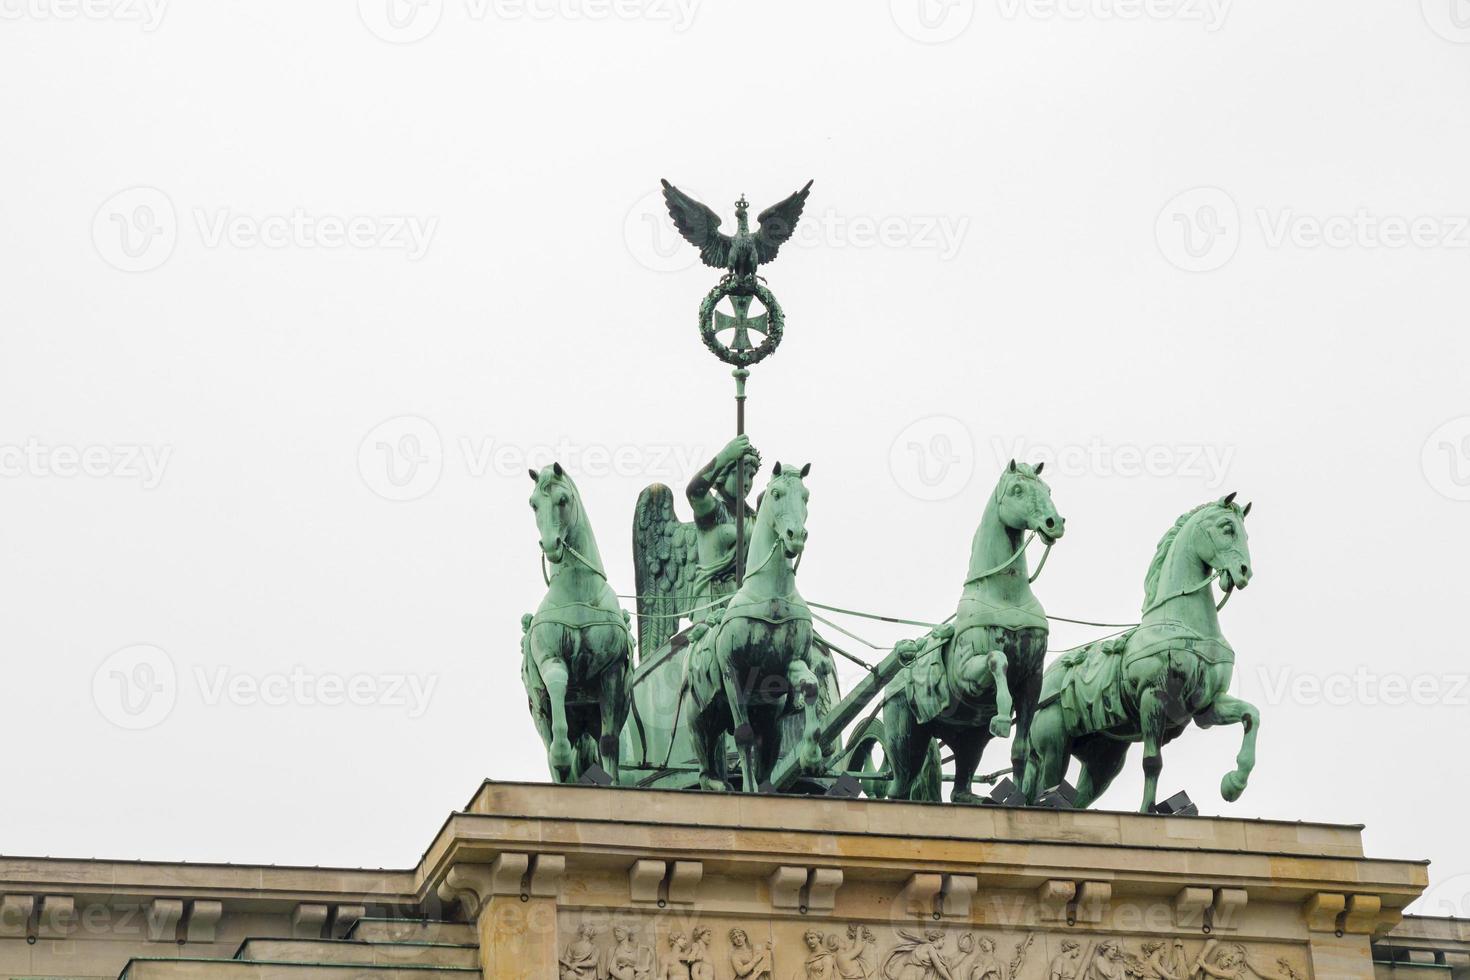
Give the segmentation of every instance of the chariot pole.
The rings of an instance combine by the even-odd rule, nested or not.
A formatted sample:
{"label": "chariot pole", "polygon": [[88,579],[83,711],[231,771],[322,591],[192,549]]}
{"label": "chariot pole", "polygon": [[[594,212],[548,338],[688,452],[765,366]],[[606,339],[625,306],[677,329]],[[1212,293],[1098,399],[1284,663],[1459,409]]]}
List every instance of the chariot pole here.
{"label": "chariot pole", "polygon": [[[737,587],[742,584],[745,568],[745,512],[746,504],[743,479],[744,459],[743,454],[737,461],[736,481],[737,495],[735,514],[736,529],[735,560],[736,581]],[[745,434],[745,420],[746,382],[750,371],[744,367],[736,367],[732,373],[736,384],[736,411],[737,437]]]}

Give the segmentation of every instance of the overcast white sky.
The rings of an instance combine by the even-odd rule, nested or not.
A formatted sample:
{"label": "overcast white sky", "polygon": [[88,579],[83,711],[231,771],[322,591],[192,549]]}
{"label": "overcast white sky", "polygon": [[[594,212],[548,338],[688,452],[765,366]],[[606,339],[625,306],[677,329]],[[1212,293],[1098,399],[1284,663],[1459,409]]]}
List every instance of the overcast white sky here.
{"label": "overcast white sky", "polygon": [[[750,433],[768,461],[813,462],[806,596],[925,620],[953,611],[983,501],[1007,458],[1043,459],[1068,530],[1037,589],[1054,614],[1131,621],[1155,541],[1182,510],[1234,489],[1250,500],[1255,582],[1222,616],[1238,654],[1237,691],[1265,712],[1255,779],[1234,807],[1217,796],[1239,731],[1192,731],[1166,751],[1163,790],[1187,789],[1209,814],[1364,823],[1371,854],[1435,860],[1438,912],[1467,911],[1465,546],[1470,525],[1470,392],[1466,389],[1470,12],[1465,0],[1270,3],[1221,0],[741,0],[365,0],[355,3],[0,0],[0,270],[0,593],[4,614],[0,853],[405,867],[482,778],[544,779],[544,758],[518,680],[519,617],[542,593],[525,469],[556,454],[581,484],[615,585],[630,592],[629,518],[639,488],[656,479],[677,486],[732,433],[731,380],[698,342],[695,308],[714,278],[663,223],[654,193],[666,176],[726,214],[742,191],[760,209],[816,177],[801,235],[767,272],[789,315],[785,345],[751,380]],[[1133,809],[1141,783],[1136,754],[1105,806]],[[1059,624],[1054,649],[1102,632]],[[859,625],[876,642],[903,634]]]}

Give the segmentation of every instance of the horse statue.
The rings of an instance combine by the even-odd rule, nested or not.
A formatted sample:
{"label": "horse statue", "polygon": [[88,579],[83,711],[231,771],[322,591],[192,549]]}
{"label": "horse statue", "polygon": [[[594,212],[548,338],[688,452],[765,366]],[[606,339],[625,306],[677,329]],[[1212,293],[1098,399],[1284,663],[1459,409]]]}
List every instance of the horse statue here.
{"label": "horse statue", "polygon": [[1039,535],[1048,548],[1065,533],[1065,521],[1054,507],[1049,486],[1040,478],[1043,463],[1034,467],[1012,460],[1002,473],[973,537],[970,564],[955,617],[916,642],[915,660],[898,674],[885,693],[880,742],[893,773],[886,787],[867,783],[879,796],[936,802],[940,797],[937,741],[947,745],[954,754],[953,803],[980,802],[970,788],[977,766],[990,739],[1011,734],[1013,713],[1016,733],[1011,752],[1017,781],[1025,777],[1025,745],[1039,695],[1049,633],[1048,620],[1032,589],[1025,551],[1032,538]]}
{"label": "horse statue", "polygon": [[740,759],[743,791],[755,792],[768,780],[783,752],[782,716],[794,708],[802,713],[801,733],[794,748],[804,773],[815,773],[822,765],[822,751],[817,741],[819,689],[810,610],[796,588],[795,565],[807,541],[806,517],[809,492],[803,482],[810,470],[810,463],[798,470],[777,464],[759,503],[748,549],[748,567],[742,584],[715,622],[696,624],[686,667],[683,710],[691,734],[703,790],[729,790],[724,735],[732,734]]}
{"label": "horse statue", "polygon": [[633,645],[628,619],[608,581],[579,491],[558,462],[539,471],[529,470],[534,486],[529,502],[535,513],[543,559],[549,565],[548,590],[536,612],[523,620],[523,678],[533,719],[547,749],[552,778],[559,782],[575,782],[596,762],[617,782],[619,765],[619,736],[627,717],[629,701],[627,690]]}
{"label": "horse statue", "polygon": [[[1227,693],[1233,675],[1234,651],[1221,633],[1217,612],[1235,590],[1247,587],[1252,573],[1244,520],[1251,505],[1238,506],[1233,493],[1182,514],[1160,541],[1146,577],[1142,622],[1121,636],[1088,644],[1068,653],[1045,670],[1039,707],[1030,732],[1028,767],[1022,789],[1028,803],[1035,803],[1043,791],[1061,783],[1073,755],[1082,763],[1074,805],[1082,809],[1096,800],[1123,768],[1130,743],[1143,741],[1145,784],[1141,812],[1150,812],[1155,803],[1162,747],[1182,733],[1191,720],[1201,728],[1230,724],[1243,725],[1243,737],[1236,768],[1222,777],[1221,792],[1226,801],[1238,800],[1253,768],[1260,717],[1258,708]],[[1224,595],[1217,607],[1212,584],[1218,579]]]}

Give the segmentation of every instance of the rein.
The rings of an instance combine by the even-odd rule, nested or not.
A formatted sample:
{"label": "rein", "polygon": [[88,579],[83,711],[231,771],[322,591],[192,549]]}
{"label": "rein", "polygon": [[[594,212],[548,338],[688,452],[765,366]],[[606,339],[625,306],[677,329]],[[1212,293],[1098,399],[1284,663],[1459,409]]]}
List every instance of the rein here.
{"label": "rein", "polygon": [[[977,583],[1002,571],[1011,565],[1024,554],[1027,548],[1037,535],[1037,531],[1030,531],[1016,551],[1005,562],[986,571],[967,579],[962,585],[967,586]],[[1042,558],[1035,571],[1028,579],[1028,584],[1036,581],[1044,568],[1054,542],[1047,544]]]}
{"label": "rein", "polygon": [[[1167,602],[1174,599],[1194,594],[1206,588],[1219,577],[1221,572],[1216,570],[1202,581],[1192,587],[1161,597],[1143,609],[1142,616],[1147,615]],[[1233,594],[1234,588],[1225,590],[1223,597],[1215,607],[1217,612],[1222,610]]]}

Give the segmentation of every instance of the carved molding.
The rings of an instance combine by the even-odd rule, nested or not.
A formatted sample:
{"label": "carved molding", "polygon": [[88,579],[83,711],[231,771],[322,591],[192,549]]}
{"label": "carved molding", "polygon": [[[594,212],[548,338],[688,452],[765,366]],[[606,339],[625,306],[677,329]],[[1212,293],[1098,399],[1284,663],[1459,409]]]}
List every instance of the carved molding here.
{"label": "carved molding", "polygon": [[1346,909],[1346,895],[1335,893],[1319,892],[1309,897],[1303,904],[1303,916],[1309,930],[1316,932],[1336,932],[1339,917]]}
{"label": "carved molding", "polygon": [[564,855],[556,854],[539,854],[532,857],[528,894],[534,898],[556,898],[559,893],[560,885],[565,873],[566,863]]}
{"label": "carved molding", "polygon": [[1214,894],[1211,888],[1190,886],[1180,890],[1173,900],[1175,924],[1182,928],[1198,928],[1203,926],[1205,909],[1211,908],[1214,898]]}
{"label": "carved molding", "polygon": [[937,901],[943,889],[943,875],[931,873],[917,873],[910,876],[899,895],[899,903],[906,913],[912,916],[927,918],[932,916],[937,909]]}
{"label": "carved molding", "polygon": [[337,938],[343,938],[352,928],[355,923],[366,915],[366,907],[362,905],[337,905],[332,918],[332,927],[333,935]]}
{"label": "carved molding", "polygon": [[1077,887],[1073,881],[1053,879],[1043,883],[1037,890],[1037,898],[1039,917],[1043,922],[1052,922],[1066,920],[1068,906],[1076,895]]}
{"label": "carved molding", "polygon": [[841,869],[829,868],[816,868],[811,871],[808,884],[806,904],[809,910],[816,912],[828,912],[833,910],[835,905],[835,894],[844,881],[844,873]]}
{"label": "carved molding", "polygon": [[801,904],[801,891],[805,887],[808,875],[806,868],[794,866],[781,866],[769,877],[768,881],[772,907],[779,909],[798,909]]}
{"label": "carved molding", "polygon": [[673,861],[668,872],[667,901],[671,904],[692,905],[696,899],[699,884],[703,876],[703,863],[698,861]]}
{"label": "carved molding", "polygon": [[1345,914],[1342,920],[1342,928],[1346,933],[1372,935],[1378,924],[1382,911],[1381,898],[1377,896],[1356,894],[1347,897]]}
{"label": "carved molding", "polygon": [[176,940],[178,924],[184,913],[184,902],[176,899],[154,899],[146,909],[145,926],[148,940],[154,942],[172,942]]}
{"label": "carved molding", "polygon": [[522,882],[530,869],[530,856],[525,853],[500,853],[491,863],[460,863],[451,867],[438,891],[443,900],[461,902],[469,919],[475,920],[492,897],[499,895],[521,895]]}
{"label": "carved molding", "polygon": [[1075,910],[1076,921],[1095,924],[1101,922],[1110,905],[1111,899],[1111,884],[1106,882],[1092,881],[1083,881],[1078,889]]}
{"label": "carved molding", "polygon": [[39,938],[48,939],[61,939],[67,936],[75,922],[76,915],[74,898],[67,896],[55,896],[47,895],[42,898],[41,911],[38,933]]}
{"label": "carved molding", "polygon": [[633,902],[644,902],[653,903],[659,900],[661,886],[666,873],[667,863],[663,861],[643,859],[634,862],[629,871],[629,881],[630,897]]}
{"label": "carved molding", "polygon": [[296,938],[314,939],[320,937],[328,915],[328,906],[324,904],[300,903],[293,911],[291,918],[292,935]]}
{"label": "carved molding", "polygon": [[22,937],[26,935],[36,899],[29,895],[20,895],[8,894],[0,898],[0,936],[9,937]]}
{"label": "carved molding", "polygon": [[958,918],[968,918],[971,913],[973,899],[978,890],[978,877],[971,875],[943,875],[941,912],[945,917]]}
{"label": "carved molding", "polygon": [[185,938],[187,942],[214,942],[216,937],[216,927],[222,915],[223,907],[221,902],[214,900],[194,900],[189,903],[187,920],[185,926]]}

